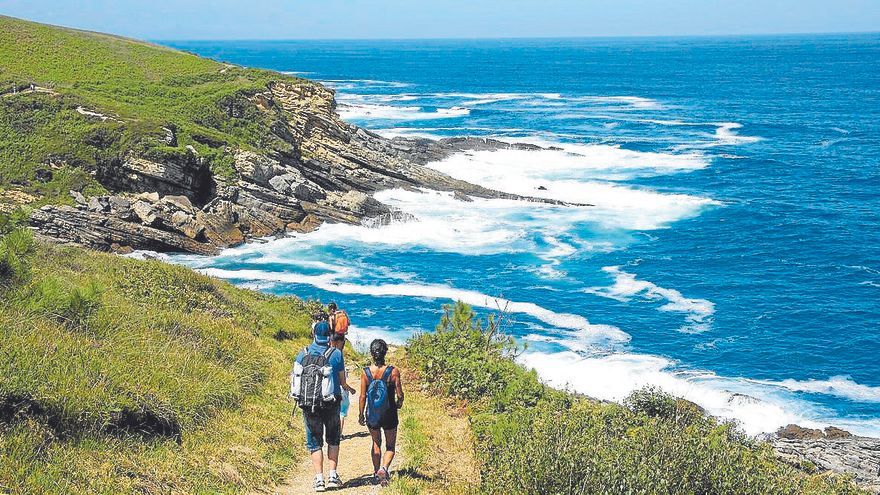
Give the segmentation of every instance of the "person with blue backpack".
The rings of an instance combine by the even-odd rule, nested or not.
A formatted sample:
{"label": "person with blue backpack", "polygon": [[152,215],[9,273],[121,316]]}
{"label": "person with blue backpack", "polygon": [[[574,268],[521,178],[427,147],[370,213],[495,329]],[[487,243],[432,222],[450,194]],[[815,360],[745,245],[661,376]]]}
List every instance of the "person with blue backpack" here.
{"label": "person with blue backpack", "polygon": [[[343,387],[351,393],[355,393],[354,389],[348,385],[345,379],[345,365],[342,351],[330,344],[332,331],[326,313],[314,314],[312,330],[314,341],[297,355],[291,375],[290,393],[303,412],[306,437],[306,446],[310,453],[315,475],[314,488],[316,492],[322,492],[328,489],[341,488],[343,484],[337,472],[337,467],[341,437],[340,410]],[[329,475],[325,484],[323,474],[323,448],[326,435]]]}
{"label": "person with blue backpack", "polygon": [[[389,482],[389,468],[395,454],[398,420],[398,409],[402,407],[404,398],[401,376],[399,370],[385,362],[388,347],[384,340],[376,339],[370,343],[370,353],[373,364],[365,368],[361,380],[361,394],[359,404],[359,424],[368,426],[372,439],[371,457],[375,474],[375,481],[385,487]],[[383,431],[385,436],[386,450],[384,456],[381,449]]]}

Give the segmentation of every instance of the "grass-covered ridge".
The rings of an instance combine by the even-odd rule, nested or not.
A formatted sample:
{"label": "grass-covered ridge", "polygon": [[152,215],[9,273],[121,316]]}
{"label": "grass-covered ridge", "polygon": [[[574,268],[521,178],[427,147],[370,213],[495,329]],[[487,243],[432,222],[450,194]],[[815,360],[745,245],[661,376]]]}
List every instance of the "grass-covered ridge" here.
{"label": "grass-covered ridge", "polygon": [[[169,158],[188,159],[188,145],[220,176],[232,175],[230,148],[259,149],[287,146],[271,131],[274,114],[261,112],[246,100],[274,81],[295,82],[299,79],[269,71],[234,67],[164,47],[119,37],[51,26],[0,16],[0,189],[14,188],[38,195],[38,203],[68,202],[67,193],[70,188],[96,194],[102,189],[91,175],[101,163],[123,159],[131,154],[158,160]],[[167,134],[163,128],[173,129],[177,139],[169,144],[163,139]],[[40,174],[41,169],[53,172],[51,180]]]}
{"label": "grass-covered ridge", "polygon": [[474,438],[474,446],[480,465],[479,493],[496,494],[729,494],[848,494],[863,493],[845,477],[810,473],[808,465],[798,469],[778,460],[769,445],[746,438],[734,425],[711,418],[695,405],[650,388],[634,393],[622,405],[598,402],[543,386],[533,371],[528,371],[512,361],[517,348],[511,340],[499,335],[493,325],[480,325],[470,307],[460,304],[448,309],[436,332],[417,335],[407,343],[408,362],[429,380],[430,390],[467,401]]}
{"label": "grass-covered ridge", "polygon": [[0,492],[31,493],[93,493],[242,492],[277,481],[300,455],[301,434],[286,396],[287,376],[294,353],[308,334],[308,305],[296,299],[266,296],[157,261],[138,261],[84,250],[36,244],[29,233],[0,215]]}

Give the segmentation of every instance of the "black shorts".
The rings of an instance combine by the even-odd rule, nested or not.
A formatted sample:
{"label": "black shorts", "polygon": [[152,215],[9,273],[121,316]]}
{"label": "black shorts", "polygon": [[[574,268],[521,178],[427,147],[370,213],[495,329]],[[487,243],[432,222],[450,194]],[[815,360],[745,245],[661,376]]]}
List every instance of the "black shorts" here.
{"label": "black shorts", "polygon": [[391,406],[379,423],[375,425],[371,424],[367,424],[368,428],[372,430],[381,429],[389,430],[396,429],[399,423],[398,410],[397,405],[392,403]]}
{"label": "black shorts", "polygon": [[303,410],[304,421],[306,436],[306,446],[310,453],[323,449],[325,434],[327,446],[339,446],[341,439],[340,406],[338,401],[333,404],[313,412],[309,410]]}

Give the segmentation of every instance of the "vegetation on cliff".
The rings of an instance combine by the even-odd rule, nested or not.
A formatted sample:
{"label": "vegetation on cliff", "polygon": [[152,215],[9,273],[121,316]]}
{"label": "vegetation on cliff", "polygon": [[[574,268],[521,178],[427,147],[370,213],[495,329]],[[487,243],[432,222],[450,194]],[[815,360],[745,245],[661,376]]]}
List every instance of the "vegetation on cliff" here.
{"label": "vegetation on cliff", "polygon": [[282,479],[290,465],[300,457],[301,429],[294,423],[286,392],[287,375],[294,354],[309,331],[308,305],[296,299],[266,296],[157,261],[139,261],[84,250],[35,243],[29,231],[0,215],[0,492],[30,493],[94,493],[241,492]]}
{"label": "vegetation on cliff", "polygon": [[217,175],[233,176],[231,149],[249,150],[290,147],[272,132],[273,114],[261,112],[247,100],[274,80],[295,83],[299,79],[269,71],[229,66],[196,56],[148,43],[102,34],[66,29],[0,16],[0,167],[0,187],[13,186],[38,195],[40,204],[72,202],[67,193],[71,189],[99,195],[103,188],[92,176],[101,164],[133,154],[158,161],[169,158],[187,160],[197,154]]}
{"label": "vegetation on cliff", "polygon": [[448,309],[436,331],[415,336],[407,345],[407,357],[436,391],[468,401],[475,448],[481,467],[480,492],[510,494],[639,493],[786,494],[829,494],[862,493],[845,477],[807,474],[778,460],[769,445],[753,442],[738,431],[735,425],[709,417],[695,405],[650,388],[634,393],[623,405],[602,403],[543,386],[533,371],[528,371],[512,361],[517,348],[509,338],[499,335],[493,324],[482,325],[468,306],[460,304]]}

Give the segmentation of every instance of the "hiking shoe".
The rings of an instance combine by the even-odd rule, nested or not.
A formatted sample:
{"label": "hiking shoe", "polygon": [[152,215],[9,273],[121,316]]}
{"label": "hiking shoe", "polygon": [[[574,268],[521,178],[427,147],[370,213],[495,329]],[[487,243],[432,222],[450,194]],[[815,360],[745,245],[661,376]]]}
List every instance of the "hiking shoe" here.
{"label": "hiking shoe", "polygon": [[323,480],[318,480],[316,479],[314,483],[314,488],[315,492],[325,492],[326,490],[325,485]]}
{"label": "hiking shoe", "polygon": [[326,485],[327,489],[335,489],[342,488],[343,484],[339,476],[337,475],[331,475],[328,479]]}
{"label": "hiking shoe", "polygon": [[376,473],[376,477],[380,485],[384,487],[388,485],[389,481],[389,474],[386,468],[382,467]]}

